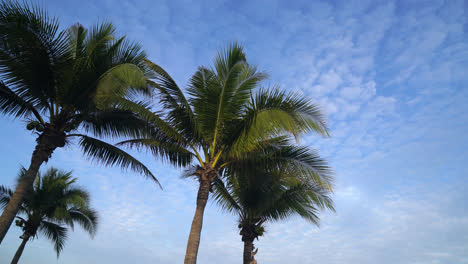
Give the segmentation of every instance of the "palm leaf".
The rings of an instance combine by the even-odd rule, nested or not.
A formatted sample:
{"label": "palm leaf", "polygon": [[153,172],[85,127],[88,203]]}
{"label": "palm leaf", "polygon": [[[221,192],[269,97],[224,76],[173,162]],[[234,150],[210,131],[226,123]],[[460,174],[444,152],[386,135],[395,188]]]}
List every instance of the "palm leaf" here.
{"label": "palm leaf", "polygon": [[176,142],[171,142],[169,138],[169,140],[164,140],[164,138],[158,140],[157,137],[154,136],[150,138],[133,139],[120,142],[116,145],[121,146],[127,146],[131,148],[139,149],[144,148],[149,149],[154,156],[160,157],[164,160],[168,160],[173,164],[180,167],[186,166],[190,164],[194,156],[191,151],[187,150],[184,146],[181,145]]}
{"label": "palm leaf", "polygon": [[39,226],[39,231],[44,235],[54,244],[54,248],[56,252],[58,257],[60,253],[63,249],[68,235],[67,234],[67,228],[64,227],[54,223],[46,221],[42,221],[40,227]]}
{"label": "palm leaf", "polygon": [[44,109],[51,108],[50,103],[55,101],[56,96],[56,92],[55,88],[62,80],[55,74],[68,67],[64,67],[69,64],[65,32],[59,32],[59,26],[57,18],[50,18],[45,10],[38,7],[11,1],[5,1],[0,4],[0,30],[2,33],[2,37],[0,41],[0,72],[5,83],[13,89],[18,96],[31,103],[34,99],[34,104],[36,108]]}
{"label": "palm leaf", "polygon": [[69,213],[71,218],[74,222],[76,222],[86,231],[92,236],[94,236],[96,232],[97,228],[98,219],[97,212],[91,209],[85,207],[82,207],[78,208],[73,208],[69,209]]}
{"label": "palm leaf", "polygon": [[92,159],[97,161],[105,165],[110,166],[118,165],[123,168],[130,168],[135,171],[143,174],[148,177],[152,179],[161,187],[158,180],[156,178],[147,167],[140,162],[129,154],[122,150],[112,145],[94,138],[79,134],[72,134],[71,136],[80,136],[80,141],[79,143],[85,155]]}
{"label": "palm leaf", "polygon": [[135,112],[118,108],[111,108],[103,110],[79,115],[76,116],[76,121],[71,123],[80,124],[85,131],[99,137],[140,137],[145,134],[145,130],[149,130],[148,123],[144,120],[135,114]]}
{"label": "palm leaf", "polygon": [[231,213],[234,212],[239,212],[242,210],[241,207],[233,196],[226,187],[222,180],[218,178],[216,178],[213,183],[214,197],[214,198],[220,207],[224,210]]}
{"label": "palm leaf", "polygon": [[31,103],[25,100],[16,94],[10,89],[6,86],[4,82],[0,81],[0,111],[4,113],[4,114],[8,114],[13,116],[17,118],[20,117],[27,117],[33,115],[36,119],[42,123],[44,123],[43,119],[39,113]]}
{"label": "palm leaf", "polygon": [[0,186],[0,208],[3,209],[4,209],[10,200],[12,195],[13,195],[13,191],[9,188],[5,186],[1,185]]}
{"label": "palm leaf", "polygon": [[196,117],[193,112],[191,107],[182,90],[178,86],[171,76],[160,66],[148,60],[144,61],[155,76],[155,80],[148,83],[161,94],[160,101],[167,111],[167,118],[170,124],[171,124],[187,139],[195,139],[200,138],[200,131],[198,127]]}

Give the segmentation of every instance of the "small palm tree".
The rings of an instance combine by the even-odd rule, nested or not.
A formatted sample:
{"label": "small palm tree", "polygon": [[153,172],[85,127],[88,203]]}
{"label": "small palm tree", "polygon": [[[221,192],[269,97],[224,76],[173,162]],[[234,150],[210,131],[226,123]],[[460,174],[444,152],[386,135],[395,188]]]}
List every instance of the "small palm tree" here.
{"label": "small palm tree", "polygon": [[[219,179],[215,181],[214,190],[216,202],[225,210],[238,216],[240,233],[244,245],[243,264],[250,264],[254,247],[253,241],[264,234],[266,223],[283,220],[295,214],[300,216],[318,225],[319,221],[318,209],[328,209],[333,210],[333,203],[330,197],[331,189],[331,173],[326,162],[319,157],[317,153],[305,147],[300,147],[290,144],[286,138],[272,138],[267,147],[258,148],[242,158],[234,162],[230,167],[225,170],[225,183]],[[269,163],[261,162],[267,166],[257,166],[258,162],[264,159]]]}
{"label": "small palm tree", "polygon": [[25,174],[18,183],[10,201],[0,218],[0,244],[20,207],[26,192],[32,185],[41,165],[50,159],[54,150],[71,143],[73,138],[77,138],[84,154],[106,165],[117,165],[135,170],[157,181],[148,168],[124,151],[110,144],[95,138],[120,138],[141,136],[148,124],[131,110],[145,107],[130,100],[141,94],[148,95],[150,90],[146,86],[147,69],[144,64],[145,54],[139,45],[128,41],[124,37],[116,38],[114,25],[107,23],[103,23],[88,30],[78,24],[60,32],[57,19],[48,17],[47,12],[39,8],[3,0],[0,7],[0,113],[24,120],[27,124],[27,128],[37,135],[36,146],[32,154],[31,162]]}
{"label": "small palm tree", "polygon": [[[53,244],[58,257],[64,246],[68,230],[66,226],[73,228],[74,224],[78,224],[92,236],[95,234],[97,225],[97,213],[89,207],[89,195],[86,190],[75,186],[76,178],[72,178],[71,172],[60,171],[54,168],[50,168],[42,177],[38,172],[33,188],[28,191],[23,202],[20,207],[19,213],[25,217],[17,216],[16,225],[22,228],[23,233],[20,237],[22,241],[11,263],[16,264],[21,256],[27,242],[41,234],[48,238]],[[13,191],[5,186],[0,186],[0,206],[5,207],[11,199],[13,195]],[[21,179],[26,173],[26,169],[22,168],[17,179]]]}
{"label": "small palm tree", "polygon": [[[317,107],[302,97],[294,94],[287,94],[277,89],[263,89],[259,88],[262,81],[266,79],[267,75],[248,64],[242,47],[235,43],[219,53],[215,59],[213,68],[202,67],[192,76],[186,96],[171,77],[157,65],[147,62],[156,76],[152,85],[161,95],[161,102],[166,111],[162,116],[147,111],[145,118],[153,121],[158,130],[150,137],[138,138],[121,142],[120,144],[136,147],[146,146],[156,155],[164,158],[179,166],[191,168],[191,174],[197,178],[199,183],[195,214],[191,226],[184,264],[196,264],[205,207],[213,181],[219,177],[222,170],[243,155],[273,135],[289,134],[298,135],[308,131],[314,131],[326,136],[327,130],[324,119]],[[266,165],[259,162],[258,166]]]}

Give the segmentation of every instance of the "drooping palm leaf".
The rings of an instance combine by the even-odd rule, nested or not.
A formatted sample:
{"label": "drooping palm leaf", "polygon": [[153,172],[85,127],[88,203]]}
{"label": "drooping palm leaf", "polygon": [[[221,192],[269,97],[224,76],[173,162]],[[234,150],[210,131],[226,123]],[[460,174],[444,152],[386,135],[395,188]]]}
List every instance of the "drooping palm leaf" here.
{"label": "drooping palm leaf", "polygon": [[70,136],[76,136],[80,137],[79,145],[80,145],[84,154],[93,160],[97,161],[105,165],[112,166],[118,165],[122,168],[130,168],[133,170],[141,173],[155,181],[161,187],[158,180],[156,178],[147,167],[136,159],[126,152],[112,145],[100,140],[84,135],[74,134]]}
{"label": "drooping palm leaf", "polygon": [[39,226],[39,231],[54,244],[54,248],[56,252],[58,257],[60,253],[63,249],[65,245],[65,242],[68,236],[66,228],[58,224],[46,221],[42,221],[40,227]]}

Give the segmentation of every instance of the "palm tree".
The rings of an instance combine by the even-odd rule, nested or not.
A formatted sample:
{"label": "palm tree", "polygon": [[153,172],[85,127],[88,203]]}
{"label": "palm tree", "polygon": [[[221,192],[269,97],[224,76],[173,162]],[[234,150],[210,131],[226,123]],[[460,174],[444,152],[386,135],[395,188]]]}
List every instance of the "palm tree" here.
{"label": "palm tree", "polygon": [[[67,226],[73,229],[74,224],[78,224],[92,236],[95,234],[97,225],[97,213],[89,207],[90,200],[88,192],[81,188],[74,186],[76,179],[71,177],[71,172],[60,171],[54,168],[49,168],[43,177],[38,172],[33,187],[27,193],[19,211],[24,217],[17,216],[16,225],[22,228],[23,233],[20,237],[22,241],[11,263],[17,264],[27,242],[31,239],[37,237],[39,233],[48,238],[53,244],[58,257],[64,246],[68,231]],[[0,186],[0,206],[5,207],[12,198],[13,194],[12,190],[4,186]],[[18,176],[18,180],[25,176],[27,172],[23,167]]]}
{"label": "palm tree", "polygon": [[110,23],[103,23],[88,30],[78,24],[60,32],[57,19],[49,17],[46,11],[39,8],[7,1],[3,1],[0,6],[0,112],[27,121],[27,129],[32,131],[37,135],[35,148],[32,154],[31,162],[25,174],[18,183],[10,201],[0,217],[0,244],[20,207],[25,194],[32,185],[41,165],[49,160],[55,149],[63,147],[72,142],[72,138],[79,138],[79,144],[85,155],[106,165],[118,165],[124,168],[128,167],[156,180],[148,168],[124,151],[112,145],[91,136],[102,138],[117,138],[142,136],[143,128],[147,128],[147,122],[135,114],[130,108],[145,107],[131,101],[141,94],[150,94],[146,82],[147,71],[144,64],[145,54],[139,45],[128,41],[124,37],[116,38],[114,26]]}
{"label": "palm tree", "polygon": [[193,175],[198,179],[199,185],[196,203],[196,210],[192,223],[184,263],[189,264],[196,263],[205,208],[213,181],[218,178],[222,169],[270,136],[290,133],[297,135],[309,131],[315,131],[322,135],[327,135],[325,122],[318,108],[298,95],[285,93],[277,89],[260,89],[259,85],[266,79],[267,75],[248,64],[243,48],[234,42],[226,50],[219,52],[215,59],[213,68],[202,67],[192,76],[187,92],[188,98],[170,76],[158,66],[148,62],[149,66],[156,76],[153,85],[160,94],[161,102],[166,110],[165,114],[159,115],[148,112],[145,118],[153,117],[160,129],[150,137],[137,138],[119,143],[132,147],[147,147],[156,155],[168,160],[176,165],[190,168]]}
{"label": "palm tree", "polygon": [[[293,146],[285,137],[271,138],[268,145],[254,150],[232,164],[223,171],[225,175],[224,182],[219,179],[214,182],[214,196],[218,204],[225,210],[238,216],[240,233],[244,243],[243,264],[250,264],[254,247],[253,241],[264,234],[265,223],[282,220],[296,214],[318,225],[319,221],[318,209],[326,209],[334,210],[332,201],[329,195],[331,191],[331,173],[325,161],[315,152],[306,147]],[[260,163],[267,166],[257,166],[260,160],[266,160]]]}

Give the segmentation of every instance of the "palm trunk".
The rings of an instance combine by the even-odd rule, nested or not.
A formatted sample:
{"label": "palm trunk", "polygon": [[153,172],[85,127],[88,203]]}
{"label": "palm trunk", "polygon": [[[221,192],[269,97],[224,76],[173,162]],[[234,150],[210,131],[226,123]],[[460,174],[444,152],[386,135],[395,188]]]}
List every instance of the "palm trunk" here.
{"label": "palm trunk", "polygon": [[25,234],[24,233],[22,242],[21,244],[17,250],[14,257],[13,258],[11,262],[11,264],[17,264],[21,256],[26,244],[28,241],[30,237],[29,235]]}
{"label": "palm trunk", "polygon": [[196,209],[194,217],[192,223],[185,256],[184,264],[196,264],[198,251],[200,242],[200,239],[203,221],[203,216],[205,208],[208,198],[211,181],[207,180],[201,180],[198,192]]}
{"label": "palm trunk", "polygon": [[252,260],[252,253],[254,248],[253,241],[254,240],[249,240],[247,238],[244,242],[243,260],[243,263],[246,264],[250,264],[251,258]]}
{"label": "palm trunk", "polygon": [[40,167],[49,157],[55,149],[56,147],[49,144],[45,144],[41,142],[41,137],[39,137],[38,142],[32,156],[31,163],[28,169],[24,175],[19,181],[17,186],[11,198],[0,217],[0,244],[1,244],[23,201],[26,193],[32,188],[34,181]]}

